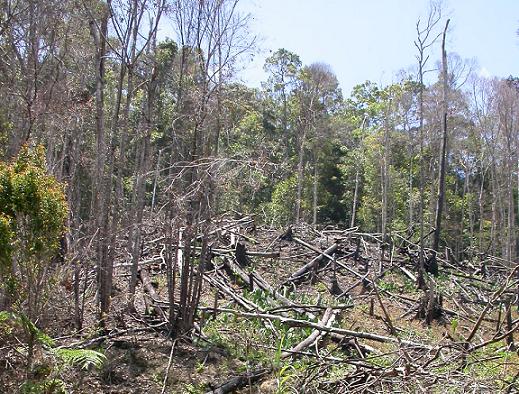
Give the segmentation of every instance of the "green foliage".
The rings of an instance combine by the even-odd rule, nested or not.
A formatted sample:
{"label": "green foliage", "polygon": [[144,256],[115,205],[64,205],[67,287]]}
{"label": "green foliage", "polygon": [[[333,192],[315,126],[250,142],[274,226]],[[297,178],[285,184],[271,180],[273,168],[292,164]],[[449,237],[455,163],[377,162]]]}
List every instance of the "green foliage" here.
{"label": "green foliage", "polygon": [[25,314],[6,311],[0,311],[0,333],[3,332],[9,334],[19,331],[23,332],[25,337],[32,336],[41,345],[47,348],[51,348],[55,345],[54,341],[34,324]]}
{"label": "green foliage", "polygon": [[478,350],[470,354],[463,372],[469,374],[478,380],[491,381],[495,382],[499,386],[507,387],[505,381],[512,381],[516,375],[519,358],[518,353],[504,350],[503,342],[497,342],[484,348]]}
{"label": "green foliage", "polygon": [[[18,289],[18,296],[34,290],[30,286],[42,274],[44,267],[56,253],[60,244],[60,240],[65,228],[65,222],[68,212],[63,185],[47,174],[45,162],[45,151],[41,145],[34,149],[23,147],[17,159],[12,164],[0,163],[0,277],[4,284],[4,290],[15,296],[15,283],[23,287]],[[11,271],[11,265],[14,260],[26,276],[16,277],[17,273]]]}
{"label": "green foliage", "polygon": [[[342,154],[342,150],[338,144],[331,144],[323,148],[324,152],[320,170],[319,204],[319,213],[318,217],[321,222],[344,222],[351,218],[349,212],[351,206],[352,199],[345,199],[347,180],[341,170],[340,165]],[[353,174],[353,179],[356,177]]]}
{"label": "green foliage", "polygon": [[42,381],[27,381],[22,384],[20,388],[20,393],[25,394],[66,394],[67,392],[65,384],[61,379],[46,379]]}
{"label": "green foliage", "polygon": [[207,391],[206,386],[205,384],[197,384],[187,383],[183,385],[183,387],[182,394],[202,394],[206,392]]}
{"label": "green foliage", "polygon": [[[47,335],[44,331],[40,329],[24,314],[5,311],[0,311],[0,340],[6,343],[23,340],[23,339],[34,338],[35,344],[41,347],[44,356],[44,360],[53,360],[51,361],[45,361],[44,364],[34,365],[31,369],[31,379],[24,382],[20,389],[21,393],[32,393],[37,394],[46,393],[59,394],[67,392],[64,381],[60,377],[62,370],[66,367],[76,368],[86,370],[93,368],[100,369],[103,365],[106,359],[105,355],[97,351],[89,349],[71,349],[56,347],[55,341]],[[24,342],[23,346],[28,346]]]}
{"label": "green foliage", "polygon": [[377,286],[383,291],[395,292],[399,291],[399,288],[397,284],[393,282],[381,280],[380,279],[377,283]]}
{"label": "green foliage", "polygon": [[61,361],[64,365],[72,367],[79,368],[85,370],[92,368],[100,369],[106,359],[105,355],[97,351],[88,349],[70,349],[59,348],[52,351]]}
{"label": "green foliage", "polygon": [[0,332],[9,333],[13,333],[19,330],[23,331],[26,337],[33,336],[37,342],[49,353],[57,357],[63,365],[67,366],[76,367],[82,369],[88,369],[92,367],[100,369],[107,356],[97,351],[88,349],[76,349],[60,348],[56,347],[55,341],[39,328],[24,314],[5,311],[0,311]]}
{"label": "green foliage", "polygon": [[297,184],[297,177],[294,175],[280,182],[275,186],[270,203],[266,204],[265,209],[267,216],[274,224],[281,225],[288,223],[293,219]]}
{"label": "green foliage", "polygon": [[288,393],[293,391],[289,390],[290,386],[290,382],[294,377],[296,370],[290,363],[286,363],[280,367],[276,374],[277,376],[278,386],[275,394],[283,394]]}

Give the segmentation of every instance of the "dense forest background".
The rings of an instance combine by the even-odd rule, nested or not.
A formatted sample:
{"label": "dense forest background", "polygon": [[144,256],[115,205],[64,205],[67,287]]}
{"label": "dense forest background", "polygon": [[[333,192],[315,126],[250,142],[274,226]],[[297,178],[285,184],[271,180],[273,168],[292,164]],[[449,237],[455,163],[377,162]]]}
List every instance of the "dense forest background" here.
{"label": "dense forest background", "polygon": [[[67,262],[72,269],[71,286],[76,302],[74,325],[82,328],[84,307],[80,301],[83,273],[96,269],[101,324],[109,313],[114,261],[121,254],[136,264],[128,281],[130,300],[137,286],[137,262],[141,253],[144,227],[152,223],[173,239],[177,228],[199,227],[226,212],[255,216],[257,222],[277,228],[306,222],[315,225],[333,224],[343,229],[357,226],[366,232],[380,234],[383,240],[397,233],[413,242],[447,254],[456,261],[478,262],[486,253],[514,262],[518,254],[519,180],[519,80],[513,76],[505,79],[481,77],[449,47],[442,62],[441,42],[447,32],[441,8],[434,6],[416,24],[416,65],[410,65],[388,86],[362,80],[351,92],[343,92],[330,66],[324,63],[303,64],[297,54],[281,48],[271,53],[264,66],[268,78],[256,89],[239,82],[236,72],[256,49],[256,39],[247,30],[249,16],[238,13],[237,0],[109,0],[105,2],[86,0],[5,0],[0,5],[0,153],[4,173],[21,154],[25,165],[43,166],[62,186],[41,184],[56,196],[56,188],[62,187],[67,207],[54,207],[46,219],[61,218],[66,231],[60,242],[49,243],[50,253],[39,243],[31,256],[40,260]],[[18,283],[20,294],[53,284],[38,280],[51,272],[39,266],[34,282]],[[33,321],[40,315],[43,301],[21,307]],[[161,28],[167,24],[176,34],[174,38],[163,37]],[[12,210],[4,204],[0,212],[6,218]],[[31,228],[17,223],[18,235]],[[439,230],[439,245],[434,245],[435,228]],[[37,154],[29,149],[41,145]],[[3,293],[10,292],[6,280]],[[24,255],[13,251],[19,261]]]}

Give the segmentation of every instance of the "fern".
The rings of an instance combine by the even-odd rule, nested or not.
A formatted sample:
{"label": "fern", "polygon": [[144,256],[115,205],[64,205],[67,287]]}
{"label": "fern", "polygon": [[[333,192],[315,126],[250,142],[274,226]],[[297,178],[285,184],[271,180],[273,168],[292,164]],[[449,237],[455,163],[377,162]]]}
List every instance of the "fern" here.
{"label": "fern", "polygon": [[24,314],[20,312],[17,316],[21,324],[25,331],[33,335],[39,343],[41,343],[45,347],[49,348],[55,346],[54,340],[41,330]]}
{"label": "fern", "polygon": [[92,367],[99,369],[103,364],[106,359],[105,355],[97,351],[88,349],[69,349],[62,348],[58,349],[53,349],[53,353],[66,365],[73,367],[79,367],[82,369],[86,370]]}
{"label": "fern", "polygon": [[5,323],[9,321],[19,326],[24,330],[26,334],[31,335],[36,339],[36,341],[45,347],[48,348],[55,346],[55,342],[44,332],[37,327],[25,314],[12,312],[2,311],[0,314],[0,323]]}

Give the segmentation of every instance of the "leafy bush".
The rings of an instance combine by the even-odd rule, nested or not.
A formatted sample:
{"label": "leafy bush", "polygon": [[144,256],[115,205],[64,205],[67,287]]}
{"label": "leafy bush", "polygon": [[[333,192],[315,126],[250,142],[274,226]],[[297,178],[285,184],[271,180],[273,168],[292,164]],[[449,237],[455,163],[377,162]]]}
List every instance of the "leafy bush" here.
{"label": "leafy bush", "polygon": [[46,169],[44,148],[40,146],[34,149],[23,148],[15,161],[9,164],[0,162],[0,288],[7,297],[8,303],[7,307],[15,310],[23,305],[26,313],[29,319],[35,321],[42,303],[43,294],[48,282],[48,267],[59,248],[68,212],[63,185],[47,173]]}

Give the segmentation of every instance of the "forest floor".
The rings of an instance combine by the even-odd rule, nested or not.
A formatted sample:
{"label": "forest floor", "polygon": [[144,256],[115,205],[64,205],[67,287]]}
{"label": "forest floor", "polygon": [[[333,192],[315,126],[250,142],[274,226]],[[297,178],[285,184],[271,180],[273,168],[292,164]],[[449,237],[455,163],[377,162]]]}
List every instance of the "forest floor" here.
{"label": "forest floor", "polygon": [[[163,240],[151,224],[146,234],[139,268],[149,275],[155,293],[151,298],[145,286],[139,286],[136,302],[137,313],[126,313],[126,289],[130,271],[127,256],[121,253],[116,262],[113,303],[108,335],[100,339],[96,326],[94,275],[86,291],[84,330],[78,335],[72,329],[73,299],[65,282],[59,286],[61,295],[53,294],[47,332],[62,346],[99,349],[107,356],[103,368],[78,371],[65,368],[61,373],[69,393],[308,393],[399,392],[410,393],[519,392],[519,360],[514,335],[519,327],[519,317],[514,302],[518,285],[514,269],[509,263],[495,257],[479,255],[477,262],[440,259],[440,274],[436,277],[426,275],[427,292],[416,287],[418,247],[402,236],[393,234],[392,242],[383,246],[379,234],[365,234],[356,229],[316,228],[307,225],[295,227],[289,232],[255,227],[251,218],[221,220],[212,238],[213,254],[211,269],[206,270],[196,329],[192,334],[171,340],[160,312],[167,310],[167,280],[162,260]],[[11,367],[0,373],[0,391],[17,392],[16,359],[11,359]],[[236,251],[245,246],[245,257]]]}

